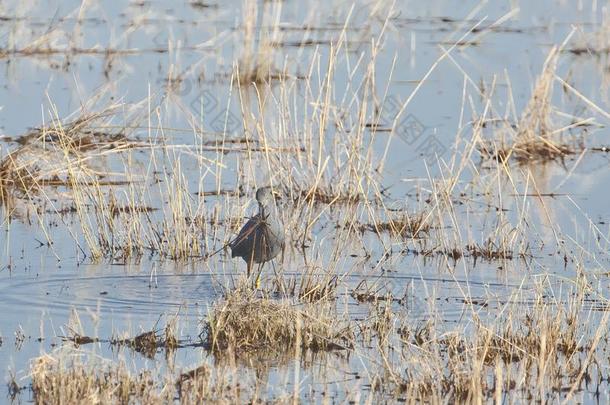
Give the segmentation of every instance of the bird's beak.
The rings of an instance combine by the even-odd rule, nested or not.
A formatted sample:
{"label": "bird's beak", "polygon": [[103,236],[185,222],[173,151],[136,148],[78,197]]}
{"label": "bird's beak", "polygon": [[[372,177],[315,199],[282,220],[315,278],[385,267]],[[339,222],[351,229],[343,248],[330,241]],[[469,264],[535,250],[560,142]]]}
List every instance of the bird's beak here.
{"label": "bird's beak", "polygon": [[281,198],[281,194],[278,191],[274,190],[273,189],[272,193],[275,199],[279,199]]}

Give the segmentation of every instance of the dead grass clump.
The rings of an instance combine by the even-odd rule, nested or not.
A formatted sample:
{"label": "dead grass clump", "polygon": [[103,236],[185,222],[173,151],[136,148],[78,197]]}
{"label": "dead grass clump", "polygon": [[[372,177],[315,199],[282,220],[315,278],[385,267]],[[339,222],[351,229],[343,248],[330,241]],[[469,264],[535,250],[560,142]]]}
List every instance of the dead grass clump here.
{"label": "dead grass clump", "polygon": [[151,359],[154,359],[158,349],[164,349],[168,352],[172,352],[179,347],[179,342],[174,333],[172,326],[168,324],[165,329],[163,334],[158,331],[153,330],[142,333],[132,338],[113,338],[109,341],[112,345],[120,347],[128,347],[137,352]]}
{"label": "dead grass clump", "polygon": [[0,198],[3,203],[7,203],[12,198],[16,196],[27,195],[31,190],[35,190],[37,186],[36,180],[41,173],[40,167],[34,160],[30,161],[30,164],[22,162],[22,155],[25,155],[25,148],[22,147],[10,152],[0,162]]}
{"label": "dead grass clump", "polygon": [[[274,4],[267,2],[263,3],[262,10],[259,10],[259,3],[255,1],[246,1],[244,6],[243,25],[243,41],[244,45],[241,56],[239,60],[239,79],[241,84],[259,84],[268,83],[274,80],[279,80],[283,78],[284,74],[273,67],[273,54],[274,48],[273,44],[277,42],[279,32],[274,24],[270,31],[271,22],[276,12]],[[262,21],[260,25],[256,22],[260,11]]]}
{"label": "dead grass clump", "polygon": [[479,151],[485,160],[494,160],[503,163],[507,163],[511,158],[520,164],[554,161],[562,161],[567,157],[575,154],[581,151],[584,147],[581,142],[573,143],[560,143],[551,141],[547,139],[535,139],[519,142],[509,145],[497,147],[491,144],[480,143],[479,147]]}
{"label": "dead grass clump", "polygon": [[506,362],[518,361],[525,358],[526,363],[533,365],[541,361],[551,364],[559,364],[562,360],[571,358],[576,353],[585,349],[579,341],[578,321],[574,315],[553,314],[549,307],[542,307],[532,311],[524,317],[520,325],[516,328],[508,322],[503,330],[495,334],[486,328],[482,328],[479,335],[479,348],[484,349],[485,361],[490,362],[498,356]]}
{"label": "dead grass clump", "polygon": [[294,201],[302,200],[319,204],[354,204],[363,201],[364,197],[362,195],[354,193],[347,193],[343,191],[339,191],[335,190],[331,187],[325,188],[317,186],[310,189],[302,189],[295,192],[296,197]]}
{"label": "dead grass clump", "polygon": [[16,167],[11,155],[9,155],[0,161],[0,205],[5,206],[10,206],[13,199],[14,192],[24,184],[20,179],[28,174],[22,169],[20,170]]}
{"label": "dead grass clump", "polygon": [[[251,385],[234,368],[203,365],[192,370],[176,375],[172,373],[165,376],[146,370],[135,374],[128,369],[123,362],[101,363],[98,357],[85,354],[88,360],[84,360],[85,356],[81,355],[54,355],[47,354],[37,358],[31,364],[30,372],[32,380],[31,387],[34,403],[39,404],[159,404],[175,403],[188,404],[211,403],[257,403],[257,393],[261,391],[258,380]],[[14,390],[23,389],[15,385]]]}
{"label": "dead grass clump", "polygon": [[351,297],[360,303],[371,303],[376,304],[380,302],[393,302],[401,305],[405,303],[407,298],[407,290],[402,297],[395,297],[387,287],[392,287],[392,281],[388,280],[388,285],[378,285],[375,283],[369,286],[366,280],[362,280],[350,293]]}
{"label": "dead grass clump", "polygon": [[253,404],[264,403],[262,399],[257,396],[264,387],[258,386],[262,383],[258,379],[254,382],[250,384],[242,375],[236,373],[235,369],[223,367],[211,367],[205,364],[192,370],[183,373],[179,376],[176,385],[180,404],[193,404],[212,403],[217,404],[248,403]]}
{"label": "dead grass clump", "polygon": [[551,49],[543,66],[542,72],[536,82],[530,99],[521,117],[518,127],[517,139],[523,141],[543,140],[549,136],[552,132],[551,114],[552,110],[551,100],[555,73],[559,54],[557,46]]}
{"label": "dead grass clump", "polygon": [[315,302],[333,300],[336,298],[336,292],[338,281],[337,275],[329,278],[327,277],[303,277],[299,288],[298,297],[300,301],[304,302],[315,303]]}
{"label": "dead grass clump", "polygon": [[587,56],[599,58],[600,62],[600,65],[607,62],[607,59],[610,54],[610,11],[606,9],[603,9],[601,15],[601,22],[595,27],[597,28],[587,32],[579,30],[575,43],[572,47],[564,50],[566,52],[579,56]]}
{"label": "dead grass clump", "polygon": [[[514,255],[512,250],[511,250],[506,247],[496,245],[492,240],[488,240],[485,244],[477,244],[475,243],[466,245],[466,250],[470,256],[476,260],[480,258],[490,261],[495,260],[512,260]],[[524,256],[521,253],[520,256]]]}
{"label": "dead grass clump", "polygon": [[316,274],[313,267],[304,272],[299,281],[295,277],[289,280],[283,285],[277,285],[277,292],[284,293],[290,297],[297,297],[301,302],[308,303],[314,303],[320,301],[333,301],[336,299],[337,287],[339,280],[336,275],[322,274]]}
{"label": "dead grass clump", "polygon": [[282,80],[285,76],[282,72],[275,69],[268,63],[263,63],[261,60],[257,61],[242,62],[240,69],[240,82],[247,84],[262,84],[274,81]]}
{"label": "dead grass clump", "polygon": [[344,348],[351,345],[352,333],[350,325],[338,319],[334,305],[321,303],[300,305],[289,301],[277,301],[267,298],[255,298],[250,291],[237,290],[228,294],[224,301],[218,304],[212,309],[204,330],[206,344],[214,353],[223,353],[228,349],[238,354],[243,353],[274,351],[282,353],[294,353],[297,347],[304,350],[308,349],[314,351]]}
{"label": "dead grass clump", "polygon": [[97,150],[124,149],[140,145],[130,140],[122,127],[110,124],[112,120],[119,110],[114,105],[99,112],[91,113],[84,113],[71,121],[61,120],[57,117],[53,117],[52,122],[48,125],[35,128],[14,140],[21,147],[30,146],[35,149],[58,149],[73,154],[77,154]]}
{"label": "dead grass clump", "polygon": [[388,232],[395,237],[410,238],[420,237],[429,233],[432,227],[429,221],[429,216],[424,213],[409,215],[405,213],[398,217],[385,222],[362,224],[360,227],[361,231],[368,231],[380,234],[384,232]]}
{"label": "dead grass clump", "polygon": [[562,160],[567,156],[580,152],[584,147],[582,140],[567,142],[559,136],[570,128],[578,125],[571,124],[562,129],[552,122],[553,107],[551,103],[558,57],[561,51],[558,47],[553,47],[549,53],[543,67],[542,72],[537,79],[531,97],[516,126],[516,132],[511,130],[511,135],[514,140],[510,143],[503,141],[481,141],[478,147],[483,159],[490,159],[505,163],[512,159],[521,164],[558,160]]}
{"label": "dead grass clump", "polygon": [[88,165],[84,163],[90,158],[93,151],[98,152],[106,150],[122,150],[139,145],[128,140],[122,129],[109,125],[116,111],[116,107],[110,107],[98,113],[85,114],[71,121],[62,121],[56,116],[49,125],[32,130],[14,141],[20,146],[9,152],[0,162],[0,197],[5,202],[9,195],[30,196],[43,186],[73,186],[75,178],[88,171]]}
{"label": "dead grass clump", "polygon": [[79,333],[75,333],[70,336],[64,337],[64,341],[65,340],[72,342],[75,346],[75,347],[79,347],[80,345],[84,345],[94,343],[99,341],[99,339],[85,335],[77,334]]}
{"label": "dead grass clump", "polygon": [[423,247],[415,249],[406,249],[405,251],[416,256],[422,256],[426,258],[435,257],[444,257],[455,262],[463,258],[469,258],[473,260],[473,264],[476,265],[478,259],[482,259],[489,262],[497,260],[512,260],[516,258],[526,259],[532,257],[528,250],[516,252],[512,249],[506,246],[501,246],[489,240],[482,244],[474,243],[468,244],[463,248],[459,247],[445,248],[429,248]]}
{"label": "dead grass clump", "polygon": [[513,145],[511,150],[512,154],[517,161],[522,164],[530,162],[562,160],[567,156],[577,153],[581,148],[577,149],[571,145],[553,142],[546,139],[533,139],[526,142],[520,142]]}
{"label": "dead grass clump", "polygon": [[117,403],[164,403],[171,402],[173,393],[159,389],[158,385],[149,371],[144,371],[136,376],[131,375],[122,364],[102,367],[82,364],[77,358],[62,360],[48,355],[44,355],[34,360],[31,369],[33,398],[36,404],[70,404],[85,403],[94,404]]}

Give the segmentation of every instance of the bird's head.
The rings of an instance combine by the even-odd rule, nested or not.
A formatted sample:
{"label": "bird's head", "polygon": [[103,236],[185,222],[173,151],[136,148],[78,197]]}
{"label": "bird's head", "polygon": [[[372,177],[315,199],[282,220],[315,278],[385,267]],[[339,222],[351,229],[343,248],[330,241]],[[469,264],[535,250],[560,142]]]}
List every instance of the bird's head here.
{"label": "bird's head", "polygon": [[274,202],[275,196],[279,194],[272,190],[271,186],[266,186],[258,189],[256,193],[256,199],[259,204],[264,207],[271,206]]}

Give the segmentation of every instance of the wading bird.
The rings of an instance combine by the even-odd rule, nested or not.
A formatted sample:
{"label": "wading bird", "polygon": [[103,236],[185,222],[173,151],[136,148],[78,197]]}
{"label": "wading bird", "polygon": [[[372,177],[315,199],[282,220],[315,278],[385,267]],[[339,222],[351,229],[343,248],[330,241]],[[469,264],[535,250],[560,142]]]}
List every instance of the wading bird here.
{"label": "wading bird", "polygon": [[232,253],[232,257],[242,257],[247,265],[247,276],[249,277],[254,263],[259,264],[257,275],[255,283],[257,289],[260,285],[260,277],[264,263],[273,259],[284,249],[284,229],[278,217],[277,209],[275,203],[274,193],[269,186],[259,188],[256,193],[256,198],[259,208],[258,214],[249,219],[243,227],[236,238],[230,244]]}

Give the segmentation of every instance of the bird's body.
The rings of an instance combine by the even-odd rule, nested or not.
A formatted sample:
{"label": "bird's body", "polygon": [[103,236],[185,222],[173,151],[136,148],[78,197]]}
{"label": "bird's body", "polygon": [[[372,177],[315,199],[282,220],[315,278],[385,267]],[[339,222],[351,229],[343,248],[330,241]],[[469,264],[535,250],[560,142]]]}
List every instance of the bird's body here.
{"label": "bird's body", "polygon": [[242,257],[247,265],[247,274],[250,275],[250,271],[253,264],[261,264],[271,260],[277,256],[284,248],[284,229],[278,217],[274,199],[272,191],[270,187],[264,187],[257,190],[256,196],[259,206],[259,212],[244,225],[236,238],[230,244],[232,253],[232,257]]}
{"label": "bird's body", "polygon": [[259,213],[248,220],[241,230],[239,234],[231,245],[232,251],[232,257],[242,257],[246,262],[259,263],[263,263],[273,259],[279,254],[283,245],[283,238],[280,236],[282,231],[281,226],[277,221],[272,221],[276,223],[271,223],[269,218],[263,218]]}

